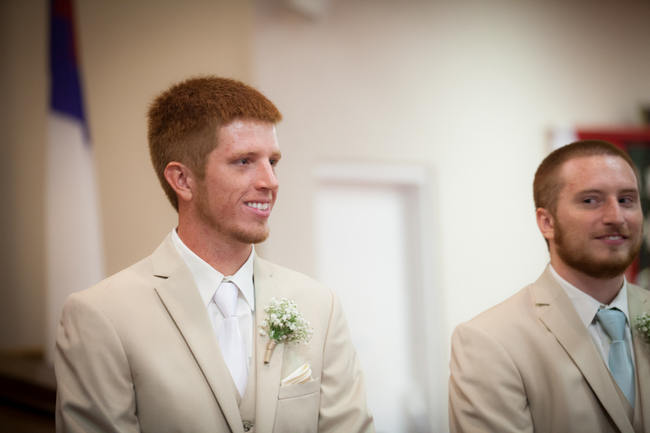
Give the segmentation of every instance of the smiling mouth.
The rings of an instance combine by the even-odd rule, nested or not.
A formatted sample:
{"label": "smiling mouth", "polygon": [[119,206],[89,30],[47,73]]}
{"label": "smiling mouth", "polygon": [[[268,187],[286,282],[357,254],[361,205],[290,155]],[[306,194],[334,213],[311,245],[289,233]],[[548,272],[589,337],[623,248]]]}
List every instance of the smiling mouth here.
{"label": "smiling mouth", "polygon": [[260,210],[268,210],[270,207],[270,203],[266,202],[245,202],[246,206]]}
{"label": "smiling mouth", "polygon": [[624,241],[628,239],[628,236],[621,234],[605,234],[607,235],[596,236],[596,239],[606,241],[616,242],[617,241]]}

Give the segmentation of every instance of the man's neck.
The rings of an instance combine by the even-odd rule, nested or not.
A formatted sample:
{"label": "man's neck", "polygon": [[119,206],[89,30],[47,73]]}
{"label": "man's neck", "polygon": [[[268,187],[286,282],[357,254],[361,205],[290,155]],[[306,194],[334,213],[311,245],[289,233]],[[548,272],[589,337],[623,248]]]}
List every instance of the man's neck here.
{"label": "man's neck", "polygon": [[556,272],[564,279],[580,290],[589,295],[603,304],[608,305],[616,296],[620,290],[623,284],[624,278],[623,274],[610,278],[597,278],[590,276],[567,265],[560,261],[551,260],[551,264]]}
{"label": "man's neck", "polygon": [[236,241],[225,242],[209,230],[201,230],[179,223],[177,230],[178,235],[184,244],[198,256],[215,269],[226,276],[235,274],[250,256],[252,245]]}

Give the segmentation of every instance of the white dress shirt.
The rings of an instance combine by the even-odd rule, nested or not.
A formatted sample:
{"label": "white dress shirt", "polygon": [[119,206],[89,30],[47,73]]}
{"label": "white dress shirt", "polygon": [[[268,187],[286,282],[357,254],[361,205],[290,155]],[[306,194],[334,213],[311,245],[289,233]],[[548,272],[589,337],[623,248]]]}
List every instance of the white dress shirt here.
{"label": "white dress shirt", "polygon": [[205,305],[215,333],[215,338],[224,318],[213,298],[215,293],[222,281],[227,280],[231,281],[239,288],[236,310],[236,315],[238,316],[240,329],[243,336],[249,363],[252,355],[253,330],[254,324],[253,315],[255,303],[253,277],[254,247],[245,263],[231,276],[225,276],[202,259],[186,246],[179,237],[175,229],[172,229],[172,240],[181,257],[190,270],[201,297]]}
{"label": "white dress shirt", "polygon": [[605,364],[608,365],[608,357],[611,340],[596,317],[596,314],[600,308],[615,308],[624,313],[626,319],[625,332],[625,339],[636,371],[630,326],[627,297],[627,282],[625,278],[622,286],[614,300],[608,305],[602,304],[597,300],[573,285],[564,279],[549,265],[551,273],[556,280],[565,291],[572,303],[578,315],[590,334]]}

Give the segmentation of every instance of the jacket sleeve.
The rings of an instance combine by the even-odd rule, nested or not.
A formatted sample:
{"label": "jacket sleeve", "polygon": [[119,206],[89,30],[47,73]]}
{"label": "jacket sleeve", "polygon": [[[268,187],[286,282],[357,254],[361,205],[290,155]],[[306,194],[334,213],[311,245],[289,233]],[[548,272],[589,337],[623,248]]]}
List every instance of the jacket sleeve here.
{"label": "jacket sleeve", "polygon": [[356,353],[351,341],[349,332],[340,302],[333,293],[333,296],[328,329],[324,346],[320,407],[318,429],[319,433],[336,432],[354,433],[359,432],[374,432],[373,419],[367,408],[364,379]]}
{"label": "jacket sleeve", "polygon": [[57,381],[56,432],[86,433],[95,432],[109,433],[114,432],[140,432],[136,411],[135,394],[127,357],[117,333],[109,319],[98,309],[85,302],[78,294],[74,294],[66,301],[58,328],[54,363]]}
{"label": "jacket sleeve", "polygon": [[523,382],[516,365],[503,346],[491,336],[467,323],[457,327],[452,337],[449,390],[449,420],[451,433],[476,432],[492,432],[511,433],[533,432],[534,428]]}

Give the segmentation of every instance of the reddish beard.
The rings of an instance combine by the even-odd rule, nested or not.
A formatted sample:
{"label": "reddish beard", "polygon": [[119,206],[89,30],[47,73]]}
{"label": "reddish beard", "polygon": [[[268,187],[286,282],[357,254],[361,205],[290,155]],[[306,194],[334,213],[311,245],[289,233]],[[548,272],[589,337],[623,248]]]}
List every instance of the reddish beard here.
{"label": "reddish beard", "polygon": [[556,223],[554,237],[554,242],[557,254],[568,266],[594,278],[603,279],[613,278],[623,274],[639,253],[641,247],[642,239],[640,234],[636,235],[636,239],[632,238],[633,242],[624,255],[619,255],[610,257],[603,259],[596,257],[588,250],[579,246],[574,246],[567,240],[568,236],[567,232],[555,217]]}
{"label": "reddish beard", "polygon": [[245,244],[256,244],[264,241],[268,238],[269,230],[267,223],[261,223],[255,227],[248,229],[238,226],[235,221],[228,221],[226,217],[217,216],[212,213],[210,209],[210,203],[207,190],[202,183],[197,190],[196,204],[198,209],[198,212],[204,222],[217,232],[227,236],[229,238]]}

